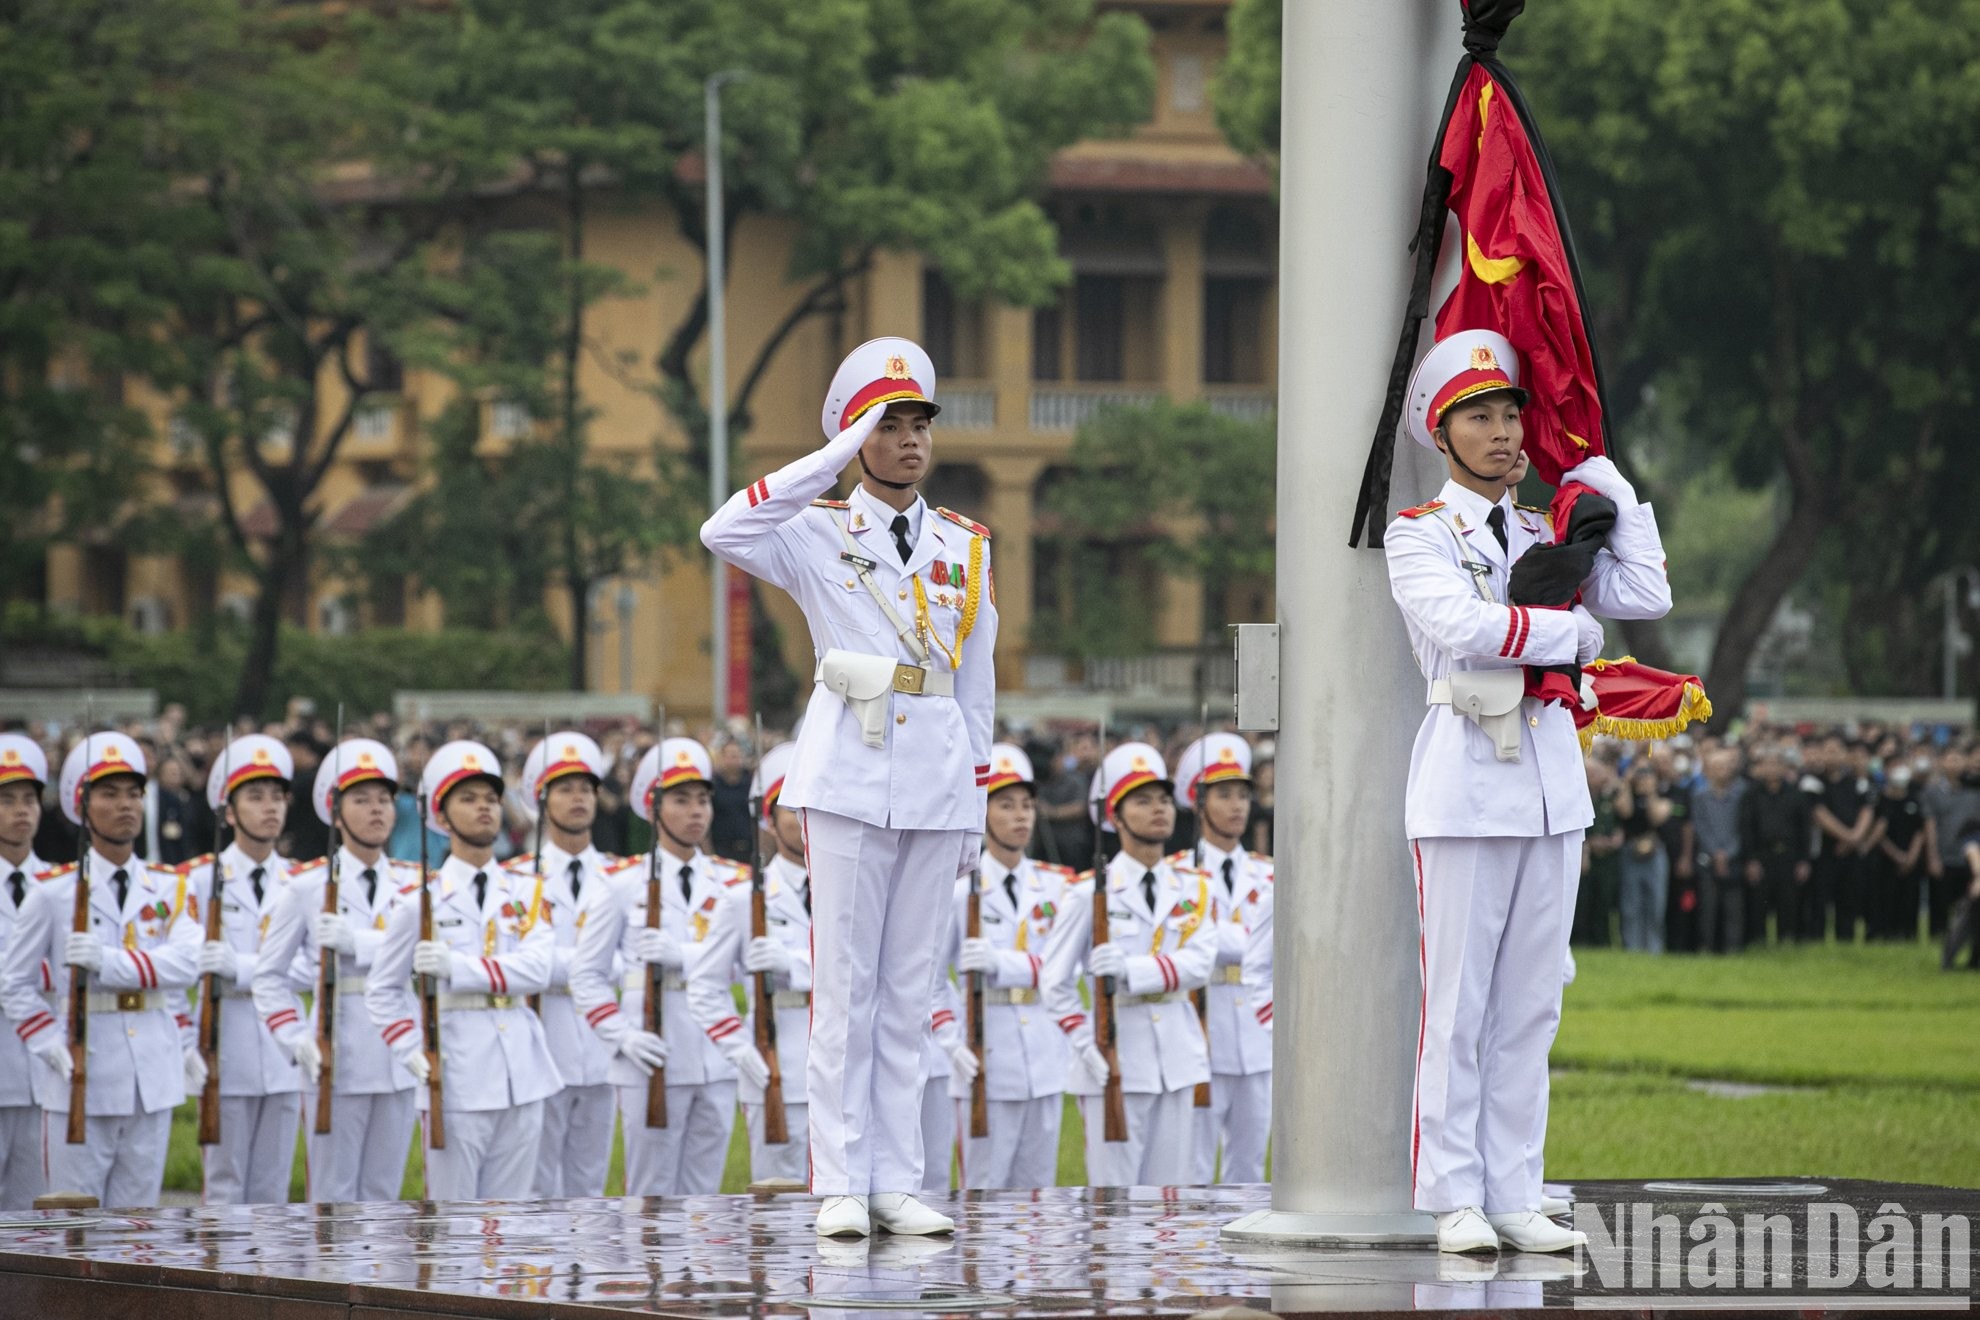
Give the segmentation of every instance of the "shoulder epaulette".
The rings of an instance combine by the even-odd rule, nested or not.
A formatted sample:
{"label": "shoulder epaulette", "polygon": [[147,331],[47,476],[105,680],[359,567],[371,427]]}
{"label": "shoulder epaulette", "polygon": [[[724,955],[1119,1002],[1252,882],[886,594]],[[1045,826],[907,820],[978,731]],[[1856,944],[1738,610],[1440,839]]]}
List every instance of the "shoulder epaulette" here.
{"label": "shoulder epaulette", "polygon": [[1033,866],[1037,870],[1056,875],[1066,879],[1076,879],[1078,874],[1072,867],[1054,863],[1041,861],[1034,861]]}
{"label": "shoulder epaulette", "polygon": [[39,881],[47,881],[57,879],[77,871],[79,863],[72,861],[51,867],[39,873],[34,877]]}
{"label": "shoulder epaulette", "polygon": [[1424,504],[1400,511],[1397,516],[1403,518],[1416,519],[1434,512],[1444,507],[1444,502],[1440,500],[1433,500]]}
{"label": "shoulder epaulette", "polygon": [[1549,515],[1549,510],[1541,506],[1532,506],[1521,504],[1515,502],[1515,509],[1526,512],[1543,515]]}
{"label": "shoulder epaulette", "polygon": [[503,864],[510,869],[532,869],[534,862],[534,854],[522,854],[509,859]]}
{"label": "shoulder epaulette", "polygon": [[849,508],[849,501],[822,498],[811,501],[811,507],[824,508],[842,510]]}
{"label": "shoulder epaulette", "polygon": [[752,868],[747,864],[724,858],[714,858],[716,864],[727,866],[732,872],[731,876],[722,882],[727,886],[733,886],[748,882],[752,876]]}
{"label": "shoulder epaulette", "polygon": [[327,858],[320,857],[315,859],[295,862],[288,868],[288,875],[293,878],[323,867],[327,865]]}
{"label": "shoulder epaulette", "polygon": [[644,861],[645,857],[633,856],[618,859],[612,862],[608,862],[604,869],[606,874],[616,874],[624,871]]}
{"label": "shoulder epaulette", "polygon": [[400,888],[398,892],[402,895],[410,894],[419,889],[420,884],[416,881]]}
{"label": "shoulder epaulette", "polygon": [[184,876],[201,867],[212,863],[215,859],[215,854],[209,853],[188,859],[180,864],[174,869]]}
{"label": "shoulder epaulette", "polygon": [[149,861],[143,863],[150,871],[156,874],[171,876],[175,878],[185,878],[188,873],[176,865]]}
{"label": "shoulder epaulette", "polygon": [[1084,871],[1079,872],[1075,875],[1073,883],[1078,884],[1091,882],[1096,874],[1093,870],[1089,869]]}
{"label": "shoulder epaulette", "polygon": [[947,508],[937,508],[936,512],[941,516],[953,522],[969,531],[973,534],[988,539],[991,535],[990,530],[985,526]]}
{"label": "shoulder epaulette", "polygon": [[1190,858],[1192,854],[1190,850],[1180,850],[1168,856],[1165,860],[1173,864],[1179,864]]}
{"label": "shoulder epaulette", "polygon": [[1171,868],[1180,875],[1206,879],[1210,873],[1202,868],[1170,859]]}

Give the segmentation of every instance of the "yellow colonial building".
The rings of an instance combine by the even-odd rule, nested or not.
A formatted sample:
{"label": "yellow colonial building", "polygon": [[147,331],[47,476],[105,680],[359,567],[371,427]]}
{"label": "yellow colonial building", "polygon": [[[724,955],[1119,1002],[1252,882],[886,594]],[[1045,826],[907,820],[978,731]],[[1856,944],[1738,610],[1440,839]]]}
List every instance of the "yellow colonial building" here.
{"label": "yellow colonial building", "polygon": [[[1034,309],[960,301],[939,272],[910,254],[883,254],[853,286],[843,312],[806,319],[774,358],[752,401],[752,421],[731,473],[734,489],[821,443],[818,404],[843,351],[876,334],[907,334],[927,346],[939,372],[936,468],[923,493],[992,527],[1000,624],[999,687],[1012,694],[1136,693],[1171,705],[1191,705],[1196,659],[1230,621],[1270,617],[1269,583],[1210,601],[1199,582],[1132,569],[1117,585],[1151,622],[1152,653],[1139,659],[1080,663],[1055,649],[1055,629],[1075,607],[1070,556],[1079,534],[1049,512],[1046,499],[1079,425],[1101,407],[1170,398],[1253,417],[1269,414],[1275,397],[1277,211],[1268,174],[1227,147],[1214,124],[1210,88],[1223,52],[1227,0],[1142,0],[1105,6],[1139,12],[1152,28],[1159,77],[1153,117],[1126,139],[1085,142],[1057,156],[1046,198],[1074,277],[1053,307]],[[702,258],[658,207],[604,194],[589,206],[585,258],[623,269],[641,292],[593,305],[581,387],[595,413],[590,443],[636,456],[686,441],[654,395],[651,363],[699,290]],[[589,688],[652,695],[683,716],[708,711],[712,691],[709,559],[698,546],[604,589],[593,603]],[[447,381],[404,370],[396,392],[367,396],[319,495],[318,545],[359,538],[401,507],[420,478],[419,437],[452,395]],[[142,628],[177,628],[214,610],[244,612],[252,582],[169,556],[135,556],[111,542],[55,547],[46,566],[45,598],[52,607],[123,615]],[[806,290],[785,280],[793,226],[767,217],[740,224],[730,248],[727,343],[732,382]],[[445,622],[439,599],[414,580],[365,593],[315,567],[290,616],[312,630],[339,631],[373,624],[436,628]],[[196,445],[163,427],[159,495],[195,518],[213,510],[209,479]],[[793,673],[811,668],[804,624],[782,592],[764,593]],[[245,475],[231,491],[252,535],[269,535],[274,520]],[[484,407],[485,444],[501,447],[528,419],[493,400]],[[554,595],[547,606],[568,627],[568,602]]]}

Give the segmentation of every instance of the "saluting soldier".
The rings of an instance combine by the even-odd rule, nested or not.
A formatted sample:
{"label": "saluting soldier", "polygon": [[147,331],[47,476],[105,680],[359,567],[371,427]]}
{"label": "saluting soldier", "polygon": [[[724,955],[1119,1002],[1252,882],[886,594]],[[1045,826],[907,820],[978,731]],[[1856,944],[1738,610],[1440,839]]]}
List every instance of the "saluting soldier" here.
{"label": "saluting soldier", "polygon": [[[1272,1068],[1272,1040],[1255,1015],[1259,1005],[1271,1002],[1271,985],[1246,981],[1243,964],[1249,930],[1272,892],[1274,872],[1271,858],[1249,852],[1241,841],[1252,803],[1251,746],[1236,734],[1217,732],[1192,741],[1179,759],[1175,797],[1179,805],[1195,811],[1200,837],[1197,847],[1172,859],[1208,872],[1218,907],[1217,960],[1207,992],[1206,1013],[1212,1076],[1209,1107],[1195,1109],[1194,1184],[1263,1182],[1270,1128]],[[1216,1162],[1220,1139],[1223,1157],[1220,1179]]]}
{"label": "saluting soldier", "polygon": [[[657,857],[630,859],[585,900],[571,981],[576,1009],[620,1056],[611,1063],[625,1139],[626,1193],[633,1196],[718,1194],[733,1124],[738,1079],[730,1058],[742,1052],[729,1038],[741,1030],[731,1002],[726,1029],[696,1022],[686,980],[703,950],[724,895],[748,882],[749,868],[701,851],[713,818],[713,765],[707,749],[694,739],[667,738],[642,756],[631,782],[632,805],[654,825]],[[643,1030],[648,963],[663,967],[662,1040]],[[663,1065],[666,1071],[667,1126],[646,1126],[650,1069]],[[657,861],[662,905],[659,930],[647,929],[649,868]],[[613,995],[614,968],[625,969],[621,994]]]}
{"label": "saluting soldier", "polygon": [[963,1136],[962,1183],[967,1188],[1030,1188],[1054,1185],[1069,1057],[1065,1038],[1042,1001],[1043,955],[1075,877],[1073,870],[1025,856],[1037,820],[1035,774],[1028,756],[1015,745],[1000,742],[992,747],[984,846],[977,875],[981,937],[967,938],[965,919],[972,880],[967,876],[957,883],[955,933],[948,950],[957,970],[957,1000],[965,998],[971,973],[985,977],[983,1038],[989,1136],[968,1137],[968,1104],[977,1061],[966,1038],[964,1013],[950,1055],[954,1062],[949,1091]]}
{"label": "saluting soldier", "polygon": [[537,1017],[525,999],[549,986],[555,939],[535,886],[512,876],[495,862],[492,849],[501,827],[502,778],[496,754],[478,742],[460,739],[437,748],[426,764],[419,787],[429,814],[449,836],[450,854],[425,883],[432,886],[433,939],[420,938],[418,881],[400,891],[367,979],[366,1008],[389,1048],[419,1083],[415,1103],[426,1109],[430,1074],[411,977],[437,977],[445,1147],[433,1148],[429,1124],[424,1158],[429,1199],[517,1199],[531,1194],[545,1102],[562,1084]]}
{"label": "saluting soldier", "polygon": [[1594,817],[1572,715],[1562,702],[1529,697],[1522,667],[1575,667],[1599,654],[1604,636],[1590,609],[1615,617],[1656,617],[1671,603],[1654,516],[1606,458],[1589,459],[1565,474],[1614,503],[1615,521],[1571,609],[1518,604],[1524,555],[1555,540],[1543,519],[1514,508],[1504,482],[1519,461],[1524,439],[1518,357],[1503,335],[1467,330],[1439,342],[1419,365],[1409,391],[1409,426],[1416,441],[1445,454],[1451,474],[1436,500],[1403,512],[1385,532],[1391,587],[1429,687],[1427,711],[1413,748],[1404,806],[1422,913],[1424,998],[1415,1103],[1415,1205],[1437,1214],[1440,1247],[1447,1251],[1568,1251],[1585,1238],[1544,1218],[1537,1147],[1544,1137],[1548,1053],[1557,1028],[1582,836]]}
{"label": "saluting soldier", "polygon": [[[696,1020],[736,1069],[750,1146],[752,1181],[804,1181],[808,1163],[807,1110],[804,1091],[811,1005],[811,897],[804,857],[802,823],[797,812],[780,804],[783,785],[797,747],[785,742],[763,754],[752,780],[751,797],[760,805],[756,824],[774,841],[774,855],[765,863],[764,888],[767,934],[752,936],[752,893],[748,884],[728,886],[689,977],[688,992]],[[772,1145],[763,1140],[767,1067],[755,1048],[753,976],[761,971],[770,977],[777,1054],[784,1097],[788,1141]],[[748,1009],[738,1020],[731,991],[735,981],[743,981]]]}
{"label": "saluting soldier", "polygon": [[[302,1076],[291,1051],[279,1044],[253,1003],[252,983],[263,940],[293,864],[274,850],[286,824],[295,766],[287,746],[272,736],[253,734],[233,740],[213,762],[206,787],[209,806],[233,831],[227,850],[183,864],[201,915],[212,899],[214,868],[220,868],[221,939],[201,944],[199,972],[219,979],[220,1141],[201,1148],[207,1204],[287,1202],[299,1119]],[[187,1031],[187,1049],[197,1049],[197,1036]]]}
{"label": "saluting soldier", "polygon": [[[160,1197],[173,1110],[205,1083],[199,1055],[182,1050],[178,1016],[198,972],[201,934],[184,875],[134,856],[142,828],[146,761],[136,742],[119,732],[90,733],[64,757],[58,799],[71,824],[81,825],[86,788],[90,852],[86,855],[89,931],[71,930],[78,867],[57,867],[28,889],[0,968],[0,1001],[35,1061],[32,1086],[47,1117],[47,1177],[52,1190],[94,1196],[104,1208],[156,1206]],[[67,1004],[72,968],[88,972],[85,1142],[64,1141],[72,1072]]]}
{"label": "saluting soldier", "polygon": [[[313,1202],[383,1201],[399,1198],[416,1117],[413,1076],[385,1043],[367,1013],[363,999],[398,893],[418,884],[417,865],[393,861],[383,853],[395,826],[399,768],[391,750],[377,740],[358,738],[342,742],[327,755],[315,779],[312,806],[320,820],[341,835],[336,912],[323,911],[331,859],[299,863],[275,903],[253,976],[254,1008],[276,1040],[299,1064],[311,1096],[305,1107],[305,1200]],[[305,1018],[300,993],[316,993],[325,949],[337,951],[338,964],[330,1133],[318,1135],[310,1107],[325,1062],[319,1045],[321,1004]]]}
{"label": "saluting soldier", "polygon": [[[1217,905],[1208,875],[1162,855],[1174,826],[1173,785],[1161,754],[1145,743],[1128,742],[1108,753],[1099,769],[1095,825],[1117,829],[1122,847],[1107,865],[1098,898],[1090,871],[1067,890],[1048,943],[1043,974],[1047,1010],[1068,1038],[1074,1059],[1067,1088],[1081,1095],[1089,1183],[1096,1186],[1187,1185],[1193,1173],[1193,1088],[1211,1077],[1206,1042],[1187,992],[1208,983],[1217,954]],[[1118,1055],[1127,1122],[1127,1140],[1106,1142],[1099,1101],[1110,1071],[1075,985],[1082,968],[1098,996],[1101,978],[1114,978]],[[1109,942],[1093,947],[1092,903],[1106,902]]]}
{"label": "saluting soldier", "polygon": [[622,860],[599,851],[591,841],[600,785],[607,769],[605,755],[595,741],[580,732],[562,730],[540,741],[525,760],[524,785],[532,800],[543,802],[542,857],[522,856],[508,862],[514,885],[533,885],[538,874],[543,878],[543,907],[556,939],[550,982],[540,998],[542,1024],[564,1086],[547,1100],[534,1189],[539,1198],[596,1197],[604,1194],[615,1116],[615,1094],[608,1074],[614,1052],[577,1014],[570,988],[571,969],[579,935],[577,917],[586,892],[603,885],[609,869]]}
{"label": "saluting soldier", "polygon": [[[33,842],[41,821],[42,797],[49,776],[45,751],[33,740],[19,733],[0,734],[0,952],[7,948],[30,890],[51,866],[33,853]],[[0,1037],[0,1210],[27,1210],[44,1189],[43,1116],[31,1083],[35,1066],[20,1035],[9,1033]],[[51,987],[44,964],[40,989]]]}
{"label": "saluting soldier", "polygon": [[[804,813],[814,897],[813,1045],[807,1070],[813,1191],[824,1197],[817,1225],[820,1234],[947,1233],[954,1223],[916,1198],[926,1167],[918,1112],[926,1079],[923,1051],[939,949],[952,916],[950,882],[973,866],[980,849],[994,710],[996,618],[987,529],[947,510],[929,510],[915,490],[930,467],[935,380],[927,353],[907,340],[885,337],[855,348],[835,373],[822,414],[827,445],[738,491],[702,528],[702,540],[717,556],[790,593],[805,613],[819,664],[782,801]],[[856,458],[863,475],[849,501],[818,501]]]}

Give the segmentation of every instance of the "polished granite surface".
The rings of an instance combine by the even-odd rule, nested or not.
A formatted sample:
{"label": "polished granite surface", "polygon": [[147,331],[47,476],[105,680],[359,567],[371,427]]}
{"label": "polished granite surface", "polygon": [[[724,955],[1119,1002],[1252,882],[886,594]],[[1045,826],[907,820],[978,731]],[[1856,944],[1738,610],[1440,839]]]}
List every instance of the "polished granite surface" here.
{"label": "polished granite surface", "polygon": [[[1973,1242],[1952,1229],[1980,1216],[1980,1192],[1840,1180],[1786,1179],[1747,1183],[1580,1183],[1577,1206],[1654,1235],[1582,1257],[1451,1258],[1423,1248],[1237,1249],[1220,1239],[1221,1227],[1270,1200],[1266,1187],[969,1193],[939,1202],[960,1220],[954,1239],[875,1238],[870,1244],[821,1242],[810,1231],[816,1200],[794,1194],[673,1199],[243,1207],[0,1215],[0,1314],[97,1320],[124,1314],[372,1320],[437,1315],[558,1317],[623,1313],[683,1316],[990,1314],[1015,1316],[1182,1315],[1236,1305],[1280,1313],[1603,1308],[1639,1312],[1699,1299],[1749,1310],[1924,1310],[1964,1304],[1972,1291]],[[1711,1245],[1710,1205],[1723,1206],[1735,1226],[1748,1214],[1783,1216],[1792,1233],[1783,1254],[1753,1256],[1786,1277],[1764,1278],[1749,1261],[1696,1255]],[[1879,1265],[1872,1222],[1881,1212],[1917,1227],[1926,1215],[1955,1253],[1932,1273],[1893,1274],[1889,1251]],[[1809,1259],[1810,1208],[1826,1226],[1845,1221],[1864,1247]],[[1853,1290],[1837,1285],[1844,1256],[1860,1265]],[[1727,1295],[1727,1264],[1743,1277],[1750,1291]],[[1662,1281],[1645,1267],[1664,1257],[1674,1267]]]}

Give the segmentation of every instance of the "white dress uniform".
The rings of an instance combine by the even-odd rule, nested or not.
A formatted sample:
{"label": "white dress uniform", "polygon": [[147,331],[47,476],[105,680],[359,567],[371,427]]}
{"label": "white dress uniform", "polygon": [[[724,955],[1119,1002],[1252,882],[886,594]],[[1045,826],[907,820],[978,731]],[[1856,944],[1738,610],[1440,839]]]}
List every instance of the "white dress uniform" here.
{"label": "white dress uniform", "polygon": [[[1581,592],[1586,609],[1560,610],[1504,604],[1511,566],[1527,549],[1553,540],[1543,520],[1449,481],[1436,500],[1400,515],[1385,532],[1390,583],[1433,699],[1415,739],[1406,793],[1405,824],[1418,885],[1424,987],[1413,1136],[1415,1206],[1438,1213],[1480,1206],[1490,1215],[1539,1210],[1538,1161],[1531,1157],[1547,1087],[1546,1059],[1558,1025],[1564,964],[1583,834],[1594,817],[1572,714],[1557,703],[1519,702],[1518,760],[1500,760],[1490,735],[1449,704],[1448,681],[1468,671],[1579,664],[1600,653],[1602,635],[1589,610],[1616,617],[1658,617],[1671,603],[1655,521],[1602,458],[1569,472],[1617,501],[1618,519]],[[1487,332],[1465,332],[1441,342],[1419,368],[1411,389],[1411,430],[1420,443],[1435,448],[1430,430],[1451,401],[1494,389],[1517,389],[1517,358],[1507,340]],[[1502,549],[1490,524],[1495,504],[1508,538]]]}
{"label": "white dress uniform", "polygon": [[[532,885],[518,880],[492,861],[479,870],[452,854],[431,876],[434,940],[450,950],[449,968],[437,991],[446,1147],[434,1149],[430,1124],[424,1132],[427,1197],[437,1200],[526,1198],[532,1191],[544,1101],[563,1085],[537,1017],[524,1000],[548,986],[554,957],[554,933]],[[400,891],[367,979],[365,1004],[374,1024],[402,1064],[422,1053],[420,1004],[412,983],[415,946],[420,941],[418,883]],[[446,792],[467,778],[497,779],[500,762],[487,747],[462,740],[435,750],[422,777],[421,795],[444,804]],[[415,1103],[423,1110],[429,1103],[428,1087],[418,1085]]]}
{"label": "white dress uniform", "polygon": [[[0,1034],[0,1211],[28,1209],[44,1189],[42,1112],[32,1092],[31,1077],[35,1063],[18,1034]],[[52,868],[30,850],[17,866],[0,857],[0,952],[9,945],[20,910],[39,877]],[[11,733],[0,735],[0,785],[23,782],[39,793],[48,781],[46,754],[31,738]],[[44,969],[43,988],[51,984]]]}
{"label": "white dress uniform", "polygon": [[[984,1068],[989,1136],[968,1137],[970,1083],[952,1072],[949,1089],[962,1139],[961,1181],[966,1188],[1030,1188],[1054,1186],[1069,1057],[1064,1035],[1042,1001],[1043,955],[1076,874],[1070,869],[1022,857],[1015,870],[1008,870],[985,849],[980,865],[982,937],[998,949],[996,970],[984,974]],[[970,880],[966,877],[957,884],[955,931],[945,952],[944,967],[953,963],[965,929]],[[966,1006],[968,976],[958,971],[953,995]],[[957,1008],[957,1028],[967,1031],[963,1007]]]}
{"label": "white dress uniform", "polygon": [[[32,1089],[45,1114],[47,1182],[51,1189],[93,1195],[104,1208],[151,1207],[159,1202],[173,1110],[186,1099],[186,1070],[177,1015],[196,973],[201,936],[183,875],[133,857],[120,865],[92,850],[88,856],[90,932],[101,947],[101,966],[89,975],[85,1143],[70,1146],[65,1139],[70,1087],[65,1075],[40,1056],[31,1064]],[[71,968],[67,959],[78,870],[73,864],[48,872],[28,891],[0,966],[0,1003],[31,1054],[55,1045],[68,1050],[67,1009]],[[72,823],[78,822],[82,784],[124,774],[145,775],[144,754],[125,735],[98,732],[71,750],[60,775],[60,801]]]}
{"label": "white dress uniform", "polygon": [[[893,401],[932,401],[933,371],[924,352],[906,340],[885,339],[861,346],[843,362],[829,392],[822,425],[830,443],[736,493],[702,528],[702,540],[717,556],[790,593],[806,616],[820,665],[782,801],[804,811],[814,910],[815,981],[808,1083],[813,1192],[830,1195],[906,1192],[923,1187],[924,1162],[917,1110],[922,1095],[934,958],[952,914],[949,883],[977,857],[993,725],[996,616],[987,530],[958,515],[930,510],[919,500],[900,516],[859,488],[846,503],[812,504],[829,491]],[[903,516],[910,552],[903,562],[890,529]],[[828,684],[845,682],[845,700]],[[901,637],[890,613],[908,626]]]}
{"label": "white dress uniform", "polygon": [[[737,1074],[719,1047],[694,1020],[687,979],[710,934],[716,911],[732,886],[747,884],[749,869],[697,850],[689,860],[658,850],[661,928],[677,941],[684,963],[664,968],[661,1026],[668,1048],[666,1063],[667,1127],[646,1127],[648,1074],[621,1053],[612,1058],[609,1073],[618,1095],[625,1150],[626,1195],[635,1196],[718,1194],[734,1120]],[[615,1052],[626,1033],[643,1028],[648,965],[638,956],[641,933],[646,925],[650,856],[629,859],[583,902],[571,976],[574,1007]],[[653,799],[670,787],[713,780],[712,763],[704,746],[687,738],[670,738],[648,751],[636,768],[630,790],[634,809],[650,821]]]}
{"label": "white dress uniform", "polygon": [[[812,979],[807,875],[802,867],[779,854],[764,865],[767,936],[785,947],[790,970],[770,977],[776,1028],[776,1050],[785,1099],[787,1142],[773,1145],[764,1141],[764,1089],[743,1078],[737,1083],[750,1143],[752,1180],[781,1179],[803,1182],[808,1167],[807,1112],[803,1087],[807,1062]],[[729,886],[712,914],[707,935],[692,962],[687,992],[694,1019],[712,1044],[726,1056],[736,1049],[754,1050],[754,978],[742,961],[751,937],[751,890],[746,873],[742,883]],[[731,991],[740,982],[748,1009],[738,1017]]]}
{"label": "white dress uniform", "polygon": [[[412,1078],[382,1040],[363,1003],[368,977],[399,891],[418,882],[417,866],[383,857],[369,864],[345,846],[336,854],[337,912],[350,932],[352,949],[337,954],[335,1035],[325,1062],[332,1072],[331,1132],[315,1132],[316,1083],[304,1078],[305,1202],[385,1201],[399,1198],[416,1117]],[[320,1002],[316,1002],[323,952],[317,933],[332,867],[328,858],[298,864],[274,905],[253,976],[254,1007],[267,1029],[290,1057],[320,1037]],[[365,783],[379,783],[396,792],[399,769],[391,750],[374,739],[347,739],[333,750],[315,779],[313,808],[324,824],[333,824],[333,804],[340,793]],[[306,1018],[300,994],[311,993],[314,1007]]]}
{"label": "white dress uniform", "polygon": [[[1274,874],[1271,859],[1242,849],[1227,853],[1200,836],[1199,846],[1172,859],[1208,872],[1219,907],[1218,956],[1205,1004],[1212,1072],[1209,1106],[1195,1109],[1194,1183],[1205,1186],[1219,1180],[1217,1161],[1220,1140],[1223,1150],[1222,1183],[1262,1182],[1270,1133],[1272,1045],[1254,1015],[1257,1004],[1271,1000],[1270,983],[1246,983],[1242,968],[1248,928],[1271,889]],[[1218,732],[1205,734],[1187,747],[1177,763],[1177,804],[1200,813],[1203,791],[1221,782],[1251,783],[1251,746],[1237,734]]]}
{"label": "white dress uniform", "polygon": [[[1208,983],[1217,953],[1217,910],[1209,875],[1165,858],[1149,869],[1123,851],[1108,863],[1105,880],[1110,941],[1127,952],[1125,975],[1117,979],[1115,1006],[1119,1063],[1127,1117],[1127,1141],[1106,1142],[1100,1100],[1105,1082],[1079,1060],[1083,1047],[1093,1045],[1093,1027],[1075,986],[1091,952],[1094,885],[1089,872],[1068,888],[1048,942],[1043,973],[1046,1009],[1075,1047],[1067,1088],[1082,1097],[1089,1184],[1097,1186],[1162,1186],[1187,1184],[1193,1173],[1193,1087],[1210,1079],[1208,1047],[1187,992]],[[1100,771],[1109,815],[1127,793],[1146,783],[1169,785],[1161,755],[1146,744],[1126,743],[1107,754]]]}

